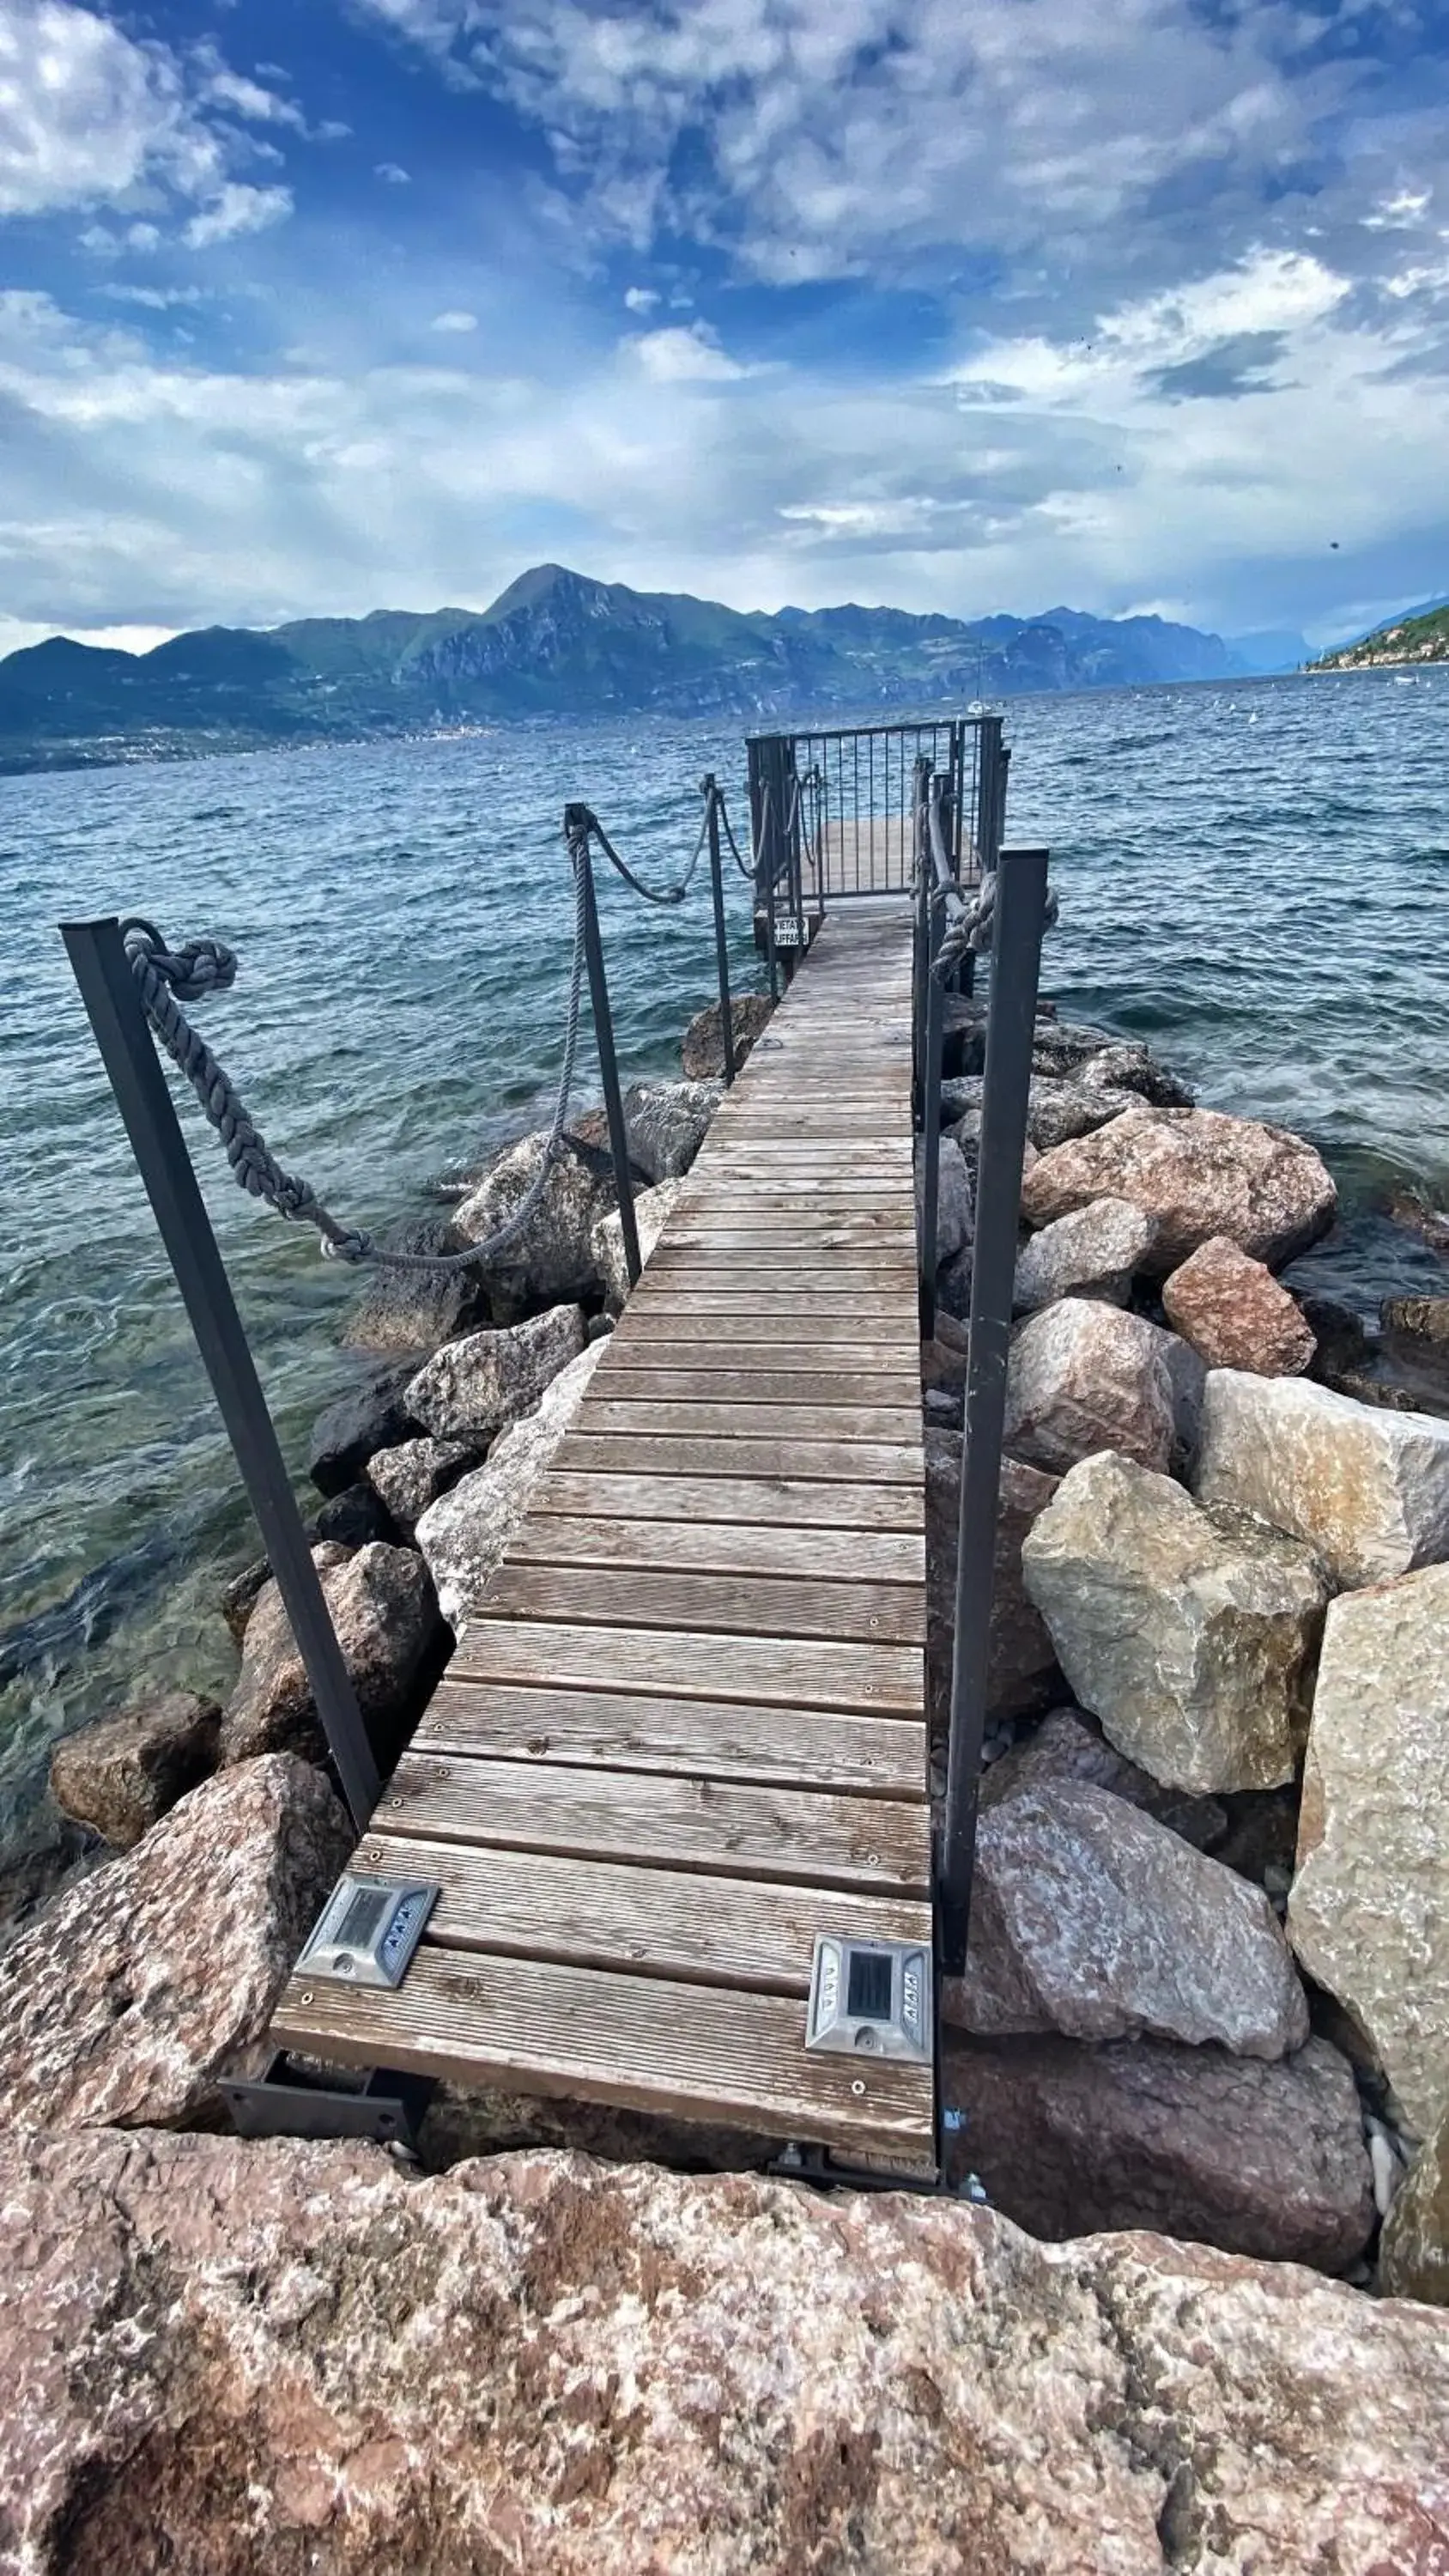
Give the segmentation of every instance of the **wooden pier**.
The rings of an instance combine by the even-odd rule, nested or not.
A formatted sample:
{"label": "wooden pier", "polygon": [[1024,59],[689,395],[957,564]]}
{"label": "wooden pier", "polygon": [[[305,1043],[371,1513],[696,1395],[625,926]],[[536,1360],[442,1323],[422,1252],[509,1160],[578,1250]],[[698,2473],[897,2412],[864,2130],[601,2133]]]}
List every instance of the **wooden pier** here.
{"label": "wooden pier", "polygon": [[392,1992],[293,1976],[273,2025],[279,2044],[326,2058],[721,2123],[923,2173],[934,2164],[934,2071],[908,2062],[806,2052],[806,2001],[817,1935],[932,1944],[931,1863],[924,1700],[924,1508],[911,1117],[911,913],[905,903],[830,918],[719,1113],[568,1435],[361,1842],[357,1866],[440,1882],[443,1890],[403,1984]]}

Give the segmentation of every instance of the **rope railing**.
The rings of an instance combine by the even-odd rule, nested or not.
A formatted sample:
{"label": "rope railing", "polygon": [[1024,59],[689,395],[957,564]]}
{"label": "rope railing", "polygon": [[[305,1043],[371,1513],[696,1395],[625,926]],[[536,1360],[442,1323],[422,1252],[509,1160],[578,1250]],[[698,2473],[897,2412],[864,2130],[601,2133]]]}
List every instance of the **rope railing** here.
{"label": "rope railing", "polygon": [[201,935],[173,947],[154,923],[133,915],[120,924],[127,962],[153,1034],[190,1086],[222,1144],[237,1186],[284,1218],[316,1227],[324,1257],[402,1272],[445,1274],[491,1264],[524,1232],[542,1201],[553,1170],[562,1159],[575,1076],[583,985],[588,959],[588,917],[591,893],[590,845],[595,844],[637,897],[670,908],[686,900],[706,847],[714,840],[711,865],[717,865],[716,818],[744,875],[753,874],[740,857],[721,791],[711,779],[703,784],[705,810],[696,844],[681,880],[665,888],[650,886],[627,864],[591,807],[571,806],[565,832],[573,884],[573,931],[561,1062],[550,1125],[537,1168],[514,1210],[486,1239],[449,1254],[412,1253],[385,1249],[370,1232],[343,1222],[306,1179],[288,1169],[267,1143],[236,1083],[182,1008],[232,989],[240,967],[236,953],[224,941]]}
{"label": "rope railing", "polygon": [[484,1240],[451,1254],[430,1255],[385,1250],[370,1233],[339,1221],[307,1180],[288,1171],[268,1146],[230,1075],[180,1007],[233,987],[240,964],[234,951],[220,940],[200,937],[173,949],[153,923],[134,915],[120,924],[125,952],[150,1027],[191,1088],[221,1141],[237,1185],[287,1220],[315,1225],[325,1257],[406,1272],[449,1273],[491,1262],[524,1231],[540,1204],[554,1165],[560,1160],[575,1072],[585,957],[585,877],[579,853],[570,848],[574,885],[574,929],[561,1065],[549,1133],[534,1177],[508,1218]]}
{"label": "rope railing", "polygon": [[642,899],[664,907],[675,906],[686,899],[707,840],[709,825],[709,801],[706,797],[706,807],[695,848],[682,878],[676,885],[666,888],[651,887],[643,881],[622,857],[591,808],[578,808],[585,836],[595,840],[621,879]]}

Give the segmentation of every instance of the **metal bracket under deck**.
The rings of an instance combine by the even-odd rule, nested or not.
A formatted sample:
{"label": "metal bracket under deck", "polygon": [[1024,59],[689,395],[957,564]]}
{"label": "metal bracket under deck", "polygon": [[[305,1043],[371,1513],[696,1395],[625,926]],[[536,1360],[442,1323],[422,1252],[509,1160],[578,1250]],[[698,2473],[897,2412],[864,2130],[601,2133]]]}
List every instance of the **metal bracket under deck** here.
{"label": "metal bracket under deck", "polygon": [[353,2090],[318,2077],[287,2051],[276,2051],[260,2079],[223,2081],[221,2090],[238,2136],[253,2139],[283,2136],[320,2140],[360,2139],[417,2153],[418,2133],[437,2085],[433,2078],[375,2069]]}

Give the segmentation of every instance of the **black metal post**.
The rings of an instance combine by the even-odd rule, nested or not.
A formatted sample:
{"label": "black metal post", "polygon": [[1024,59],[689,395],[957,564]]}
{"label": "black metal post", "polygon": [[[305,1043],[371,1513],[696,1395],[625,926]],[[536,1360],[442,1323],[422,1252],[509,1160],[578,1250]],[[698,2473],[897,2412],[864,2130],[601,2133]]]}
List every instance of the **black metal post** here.
{"label": "black metal post", "polygon": [[941,1084],[944,1032],[944,990],[936,967],[944,929],[942,907],[931,895],[931,872],[927,878],[925,1034],[922,1086],[922,1199],[919,1302],[921,1339],[933,1337],[936,1311]]}
{"label": "black metal post", "polygon": [[982,874],[990,874],[995,868],[1000,847],[1002,806],[999,793],[999,766],[1002,754],[1002,718],[995,714],[978,719],[979,756],[975,837]]}
{"label": "black metal post", "polygon": [[928,916],[930,864],[926,799],[931,771],[928,755],[918,754],[913,769],[913,848],[916,900],[913,940],[912,1033],[913,1116],[916,1129],[923,1128],[926,1054],[926,982],[928,966],[927,920]]}
{"label": "black metal post", "polygon": [[777,964],[775,893],[775,854],[772,780],[767,776],[763,787],[760,830],[758,871],[764,878],[766,916],[766,956],[769,990],[772,1003],[779,999]]}
{"label": "black metal post", "polygon": [[714,774],[707,774],[702,783],[702,791],[707,799],[707,825],[725,1084],[730,1087],[734,1083],[736,1069],[734,1049],[718,804],[719,793]]}
{"label": "black metal post", "polygon": [[633,1193],[630,1157],[597,909],[589,836],[589,808],[573,803],[565,808],[564,829],[569,846],[583,872],[584,934],[588,980],[622,1230],[627,1276],[631,1288],[636,1284],[642,1270]]}
{"label": "black metal post", "polygon": [[61,925],[61,935],[243,1479],[311,1687],[314,1702],[354,1823],[362,1830],[371,1816],[381,1786],[379,1769],[325,1601],[257,1372],[168,1086],[156,1053],[115,917]]}
{"label": "black metal post", "polygon": [[946,1812],[938,1889],[945,1972],[961,1974],[966,1958],[980,1764],[989,1683],[990,1631],[1006,1388],[1032,1048],[1049,864],[1047,850],[1022,849],[999,854],[977,1192],[960,1506]]}

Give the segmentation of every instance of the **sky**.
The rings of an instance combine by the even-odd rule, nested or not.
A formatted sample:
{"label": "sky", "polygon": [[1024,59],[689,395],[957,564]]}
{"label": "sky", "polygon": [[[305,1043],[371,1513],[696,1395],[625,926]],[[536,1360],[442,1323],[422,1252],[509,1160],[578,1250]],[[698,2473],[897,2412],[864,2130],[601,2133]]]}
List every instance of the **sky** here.
{"label": "sky", "polygon": [[149,8],[0,0],[0,652],[60,631],[138,648],[184,626],[486,602],[534,562],[760,608],[859,600],[955,614],[1154,611],[1231,634],[1286,627],[1335,642],[1401,606],[1449,593],[1449,0],[428,0],[163,0]]}

